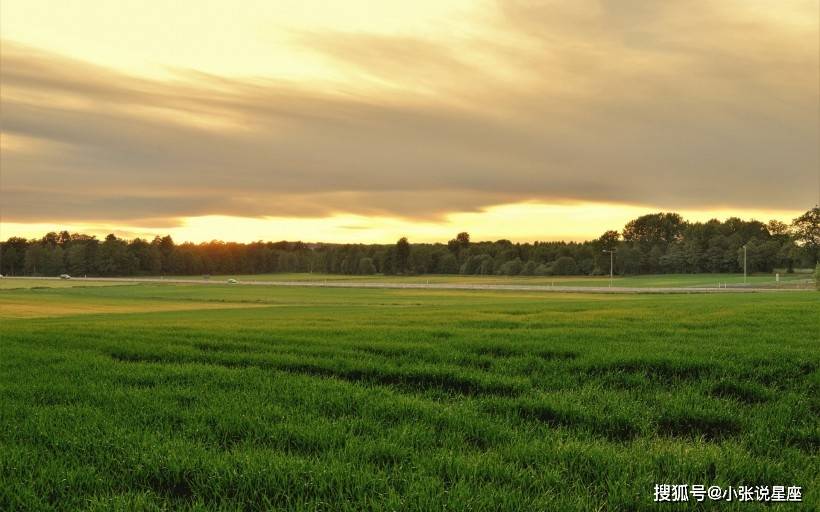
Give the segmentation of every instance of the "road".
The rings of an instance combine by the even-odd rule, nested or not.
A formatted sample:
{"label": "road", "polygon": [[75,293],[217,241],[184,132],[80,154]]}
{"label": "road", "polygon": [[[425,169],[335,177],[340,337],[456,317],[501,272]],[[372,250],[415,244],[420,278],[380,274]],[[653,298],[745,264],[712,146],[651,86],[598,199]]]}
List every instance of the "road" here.
{"label": "road", "polygon": [[[806,290],[795,288],[737,287],[720,288],[710,287],[609,287],[497,284],[420,283],[325,281],[240,281],[232,286],[272,286],[295,287],[334,288],[416,289],[437,290],[491,290],[578,293],[612,293],[625,294],[648,293],[670,294],[717,293],[751,293],[801,291]],[[102,277],[86,278],[73,277],[71,282],[85,282],[162,283],[197,285],[227,285],[225,280],[138,277],[134,278],[106,278]],[[4,279],[23,279],[60,280],[56,277],[4,277]]]}

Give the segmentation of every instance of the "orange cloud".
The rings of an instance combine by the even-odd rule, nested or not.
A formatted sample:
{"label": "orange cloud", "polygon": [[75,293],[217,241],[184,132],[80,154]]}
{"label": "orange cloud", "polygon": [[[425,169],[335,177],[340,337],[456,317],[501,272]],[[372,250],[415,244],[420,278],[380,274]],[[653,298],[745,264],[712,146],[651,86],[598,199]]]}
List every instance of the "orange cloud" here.
{"label": "orange cloud", "polygon": [[55,220],[169,227],[198,216],[319,218],[343,215],[394,217],[416,222],[440,221],[460,212],[477,212],[501,204],[579,202],[659,206],[665,209],[724,209],[791,210],[814,204],[817,167],[817,27],[803,18],[817,13],[801,1],[755,10],[742,3],[695,2],[501,2],[466,21],[471,30],[427,35],[312,30],[285,30],[294,51],[311,53],[337,72],[333,81],[287,81],[266,76],[241,78],[181,69],[167,78],[136,76],[7,41],[2,46],[3,151],[0,157],[4,222],[29,223]]}

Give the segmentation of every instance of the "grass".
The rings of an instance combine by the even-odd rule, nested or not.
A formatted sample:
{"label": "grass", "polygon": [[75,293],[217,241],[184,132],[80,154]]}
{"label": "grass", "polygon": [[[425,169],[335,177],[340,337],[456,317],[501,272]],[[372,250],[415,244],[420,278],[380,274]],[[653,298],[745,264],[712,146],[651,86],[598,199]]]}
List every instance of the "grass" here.
{"label": "grass", "polygon": [[[241,281],[318,281],[431,283],[490,284],[509,284],[604,287],[609,285],[609,276],[480,276],[440,275],[400,276],[373,275],[369,276],[328,274],[290,273],[266,274],[210,276],[209,279],[216,281],[235,278]],[[671,274],[665,275],[617,276],[613,279],[613,286],[623,287],[716,287],[720,284],[741,285],[745,282],[742,274]],[[780,274],[780,284],[784,286],[802,284],[808,287],[812,284],[810,276],[805,274]],[[775,286],[777,283],[775,274],[755,274],[747,277],[748,284],[759,286]],[[195,276],[187,276],[191,279],[201,279]]]}
{"label": "grass", "polygon": [[162,311],[224,309],[236,307],[252,307],[248,304],[221,303],[215,302],[193,304],[185,301],[170,303],[165,300],[133,299],[122,297],[101,305],[96,298],[79,296],[67,301],[62,297],[46,294],[37,294],[23,300],[5,295],[0,294],[0,310],[4,319],[21,318],[48,317],[62,315],[79,315],[92,313],[117,313]]}
{"label": "grass", "polygon": [[0,281],[0,290],[22,289],[43,288],[64,288],[94,286],[121,286],[125,283],[99,281],[48,279],[16,278],[2,278]]}
{"label": "grass", "polygon": [[[801,485],[805,491],[803,509],[812,510],[820,501],[818,454],[820,399],[820,293],[724,295],[600,295],[432,290],[332,289],[141,284],[124,286],[0,290],[0,510],[444,510],[655,510],[652,491],[655,483],[722,485]],[[15,318],[13,307],[38,307],[38,318]],[[748,510],[756,505],[721,503],[724,510]]]}

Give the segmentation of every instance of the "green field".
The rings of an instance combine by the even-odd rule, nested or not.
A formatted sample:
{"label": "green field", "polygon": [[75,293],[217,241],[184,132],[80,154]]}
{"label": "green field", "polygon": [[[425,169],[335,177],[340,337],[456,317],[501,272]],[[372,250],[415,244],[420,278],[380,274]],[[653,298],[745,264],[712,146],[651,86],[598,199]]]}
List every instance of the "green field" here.
{"label": "green field", "polygon": [[[295,273],[209,276],[209,280],[224,280],[230,278],[235,278],[241,281],[324,281],[414,283],[506,284],[529,285],[581,286],[597,287],[608,286],[610,281],[608,276],[491,276],[447,275],[392,276],[376,275],[369,276],[351,275]],[[743,274],[671,274],[667,275],[617,276],[611,281],[615,287],[714,287],[725,284],[739,286],[744,284]],[[780,274],[780,284],[785,287],[800,285],[810,287],[813,283],[810,274],[803,273],[785,274]],[[778,285],[775,274],[755,274],[747,277],[746,281],[749,286],[774,286]],[[197,279],[196,276],[187,276],[186,279]]]}
{"label": "green field", "polygon": [[63,280],[55,278],[47,279],[17,278],[5,278],[0,280],[0,290],[8,290],[22,288],[65,288],[95,286],[101,286],[122,285],[123,283],[116,282],[85,280]]}
{"label": "green field", "polygon": [[[421,284],[508,285],[566,286],[571,287],[607,287],[611,284],[608,276],[508,276],[432,275],[399,276],[391,275],[373,275],[369,276],[309,273],[277,273],[273,274],[241,274],[202,276],[168,276],[168,279],[180,279],[198,282],[217,283],[233,278],[243,282],[276,281],[296,282]],[[678,287],[685,288],[744,287],[744,277],[737,274],[670,274],[664,275],[616,276],[611,286],[629,288],[655,288]],[[71,280],[24,278],[0,278],[0,289],[123,285],[127,283],[77,278]],[[790,274],[781,273],[779,283],[774,274],[760,274],[750,275],[746,278],[745,286],[772,288],[814,288],[814,281],[810,273],[801,272]],[[144,276],[142,278],[156,280],[160,276]],[[140,276],[132,276],[128,279],[141,279]]]}
{"label": "green field", "polygon": [[[551,511],[696,509],[695,505],[655,507],[652,490],[655,483],[803,486],[804,501],[764,508],[816,511],[820,498],[818,452],[820,431],[820,292],[694,295],[606,295],[484,291],[307,288],[140,284],[118,286],[2,289],[0,299],[0,510],[530,510]],[[732,502],[713,507],[722,510],[763,510],[763,505]]]}

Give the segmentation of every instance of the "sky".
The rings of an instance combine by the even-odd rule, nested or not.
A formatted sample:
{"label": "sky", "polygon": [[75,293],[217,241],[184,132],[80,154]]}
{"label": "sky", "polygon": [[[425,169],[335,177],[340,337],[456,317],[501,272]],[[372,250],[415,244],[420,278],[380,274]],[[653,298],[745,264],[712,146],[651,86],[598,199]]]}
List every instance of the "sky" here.
{"label": "sky", "polygon": [[58,229],[134,237],[169,233],[177,240],[292,240],[342,242],[391,242],[404,235],[412,241],[444,241],[466,230],[475,239],[584,240],[621,227],[632,217],[658,211],[677,211],[691,221],[730,217],[789,220],[818,203],[820,167],[820,3],[816,0],[702,0],[386,1],[194,1],[4,0],[0,6],[0,237],[35,236]]}

